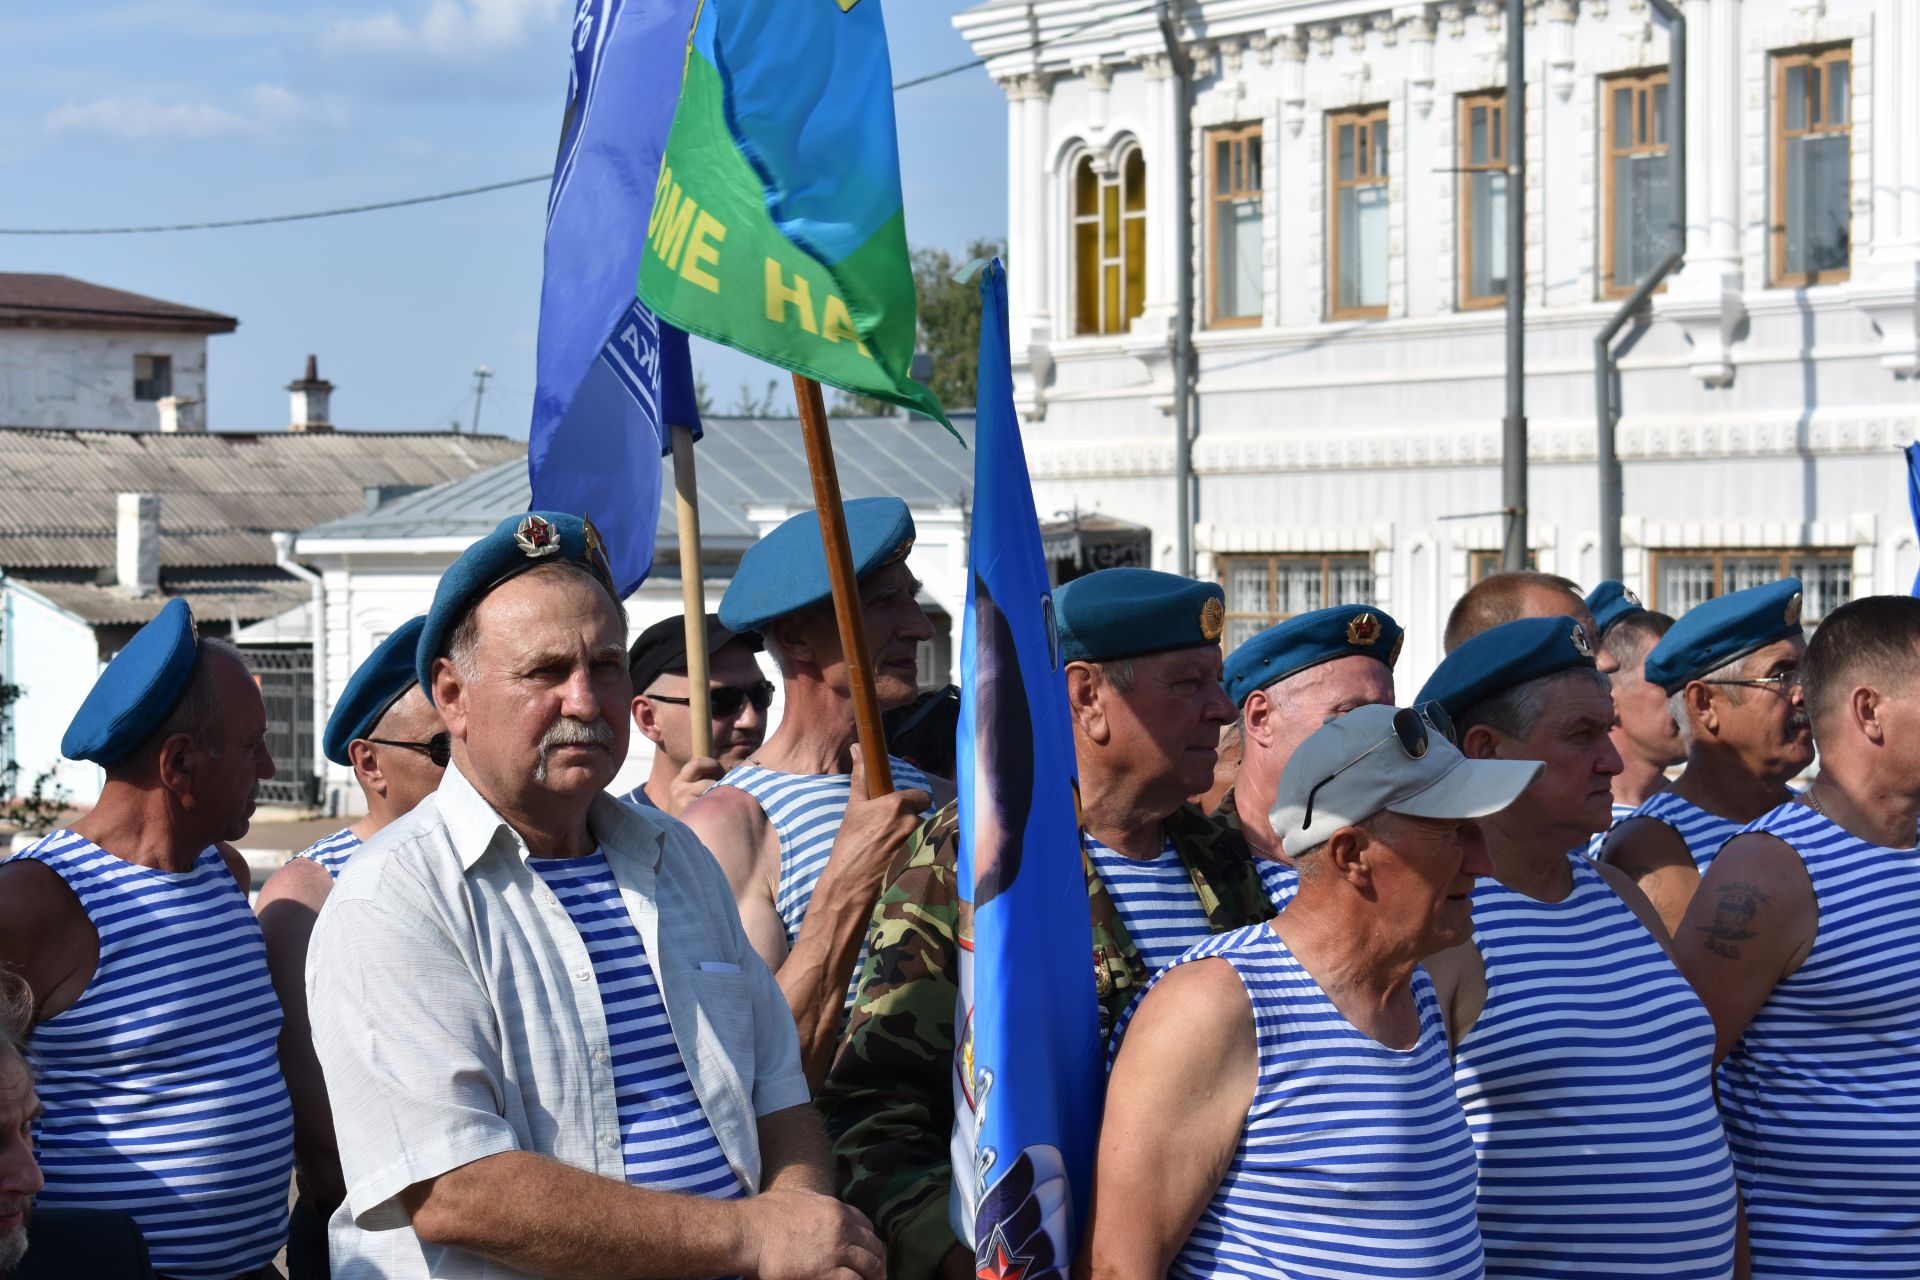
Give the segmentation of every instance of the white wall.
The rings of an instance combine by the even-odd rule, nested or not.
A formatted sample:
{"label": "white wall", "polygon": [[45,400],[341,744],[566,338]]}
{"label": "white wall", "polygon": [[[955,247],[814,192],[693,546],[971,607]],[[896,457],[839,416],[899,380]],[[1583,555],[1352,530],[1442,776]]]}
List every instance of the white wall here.
{"label": "white wall", "polygon": [[105,332],[50,329],[0,329],[0,425],[51,428],[158,430],[158,402],[134,400],[134,356],[163,355],[171,357],[173,395],[199,402],[198,422],[205,423],[207,340],[205,335],[150,332]]}
{"label": "white wall", "polygon": [[66,729],[101,671],[94,634],[85,623],[29,590],[9,581],[0,583],[0,609],[4,610],[4,647],[0,651],[0,670],[8,682],[22,686],[23,693],[12,709],[12,740],[5,744],[21,767],[16,789],[25,793],[41,771],[53,770],[53,784],[69,789],[76,804],[87,805],[97,799],[105,775],[95,764],[65,760],[59,747]]}
{"label": "white wall", "polygon": [[[1505,84],[1502,6],[1305,0],[1192,0],[1183,7],[1196,64],[1195,146],[1212,125],[1263,124],[1264,312],[1257,327],[1199,331],[1195,442],[1197,572],[1215,573],[1214,552],[1365,550],[1374,554],[1378,601],[1411,628],[1400,677],[1410,692],[1438,657],[1438,629],[1466,580],[1467,550],[1498,546],[1500,483],[1504,310],[1459,310],[1457,96]],[[1920,282],[1920,18],[1911,0],[1690,0],[1688,270],[1657,300],[1652,322],[1623,361],[1619,450],[1625,466],[1626,580],[1647,594],[1645,546],[1854,547],[1856,590],[1907,590],[1916,558],[1898,450],[1920,426],[1920,354],[1913,335]],[[1124,336],[1073,335],[1067,196],[1073,159],[1140,143],[1155,195],[1172,190],[1171,84],[1152,14],[1114,16],[1072,39],[1055,38],[1113,10],[1088,3],[982,5],[957,19],[1009,96],[1010,275],[1017,389],[1039,509],[1087,508],[1152,526],[1158,564],[1175,568],[1168,299],[1153,290],[1176,246],[1171,199],[1150,204],[1147,311]],[[1531,430],[1530,531],[1543,567],[1591,584],[1597,575],[1593,336],[1618,304],[1600,298],[1602,76],[1665,65],[1667,36],[1642,0],[1551,0],[1528,7],[1528,412]],[[1768,284],[1772,51],[1831,41],[1852,42],[1852,280],[1792,290]],[[1386,104],[1390,127],[1389,316],[1376,321],[1327,321],[1327,114],[1349,106]],[[1208,261],[1203,219],[1194,264]]]}

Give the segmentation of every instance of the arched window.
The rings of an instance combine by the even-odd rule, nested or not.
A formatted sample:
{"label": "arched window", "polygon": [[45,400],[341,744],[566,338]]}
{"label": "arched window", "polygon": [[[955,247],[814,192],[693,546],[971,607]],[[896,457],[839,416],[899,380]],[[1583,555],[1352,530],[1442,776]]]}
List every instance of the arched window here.
{"label": "arched window", "polygon": [[1097,172],[1091,156],[1082,156],[1075,165],[1073,183],[1073,245],[1075,312],[1075,332],[1082,335],[1121,334],[1143,310],[1146,243],[1146,192],[1144,159],[1138,147],[1129,147],[1116,167],[1104,173]]}

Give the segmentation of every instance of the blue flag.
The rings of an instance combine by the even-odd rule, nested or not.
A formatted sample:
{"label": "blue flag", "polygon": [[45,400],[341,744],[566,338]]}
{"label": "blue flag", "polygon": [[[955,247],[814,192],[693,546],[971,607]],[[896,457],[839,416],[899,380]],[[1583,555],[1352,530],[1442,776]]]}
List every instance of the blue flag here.
{"label": "blue flag", "polygon": [[696,0],[580,0],[571,31],[572,69],[559,149],[548,204],[535,397],[528,447],[534,507],[592,516],[605,541],[616,585],[624,595],[638,586],[651,568],[662,483],[660,456],[670,448],[669,424],[700,430],[685,334],[659,322],[635,297],[662,153],[678,100]]}
{"label": "blue flag", "polygon": [[1091,923],[1076,809],[1076,768],[1059,644],[1034,500],[1012,397],[1005,275],[997,260],[983,272],[969,589],[961,652],[961,708],[958,734],[960,954],[953,1215],[956,1234],[973,1241],[980,1276],[1066,1277],[1086,1212],[1104,1081],[1091,953]]}
{"label": "blue flag", "polygon": [[[1920,441],[1908,445],[1905,450],[1908,475],[1908,487],[1910,506],[1917,533],[1920,533]],[[1920,597],[1920,574],[1918,574],[1910,592],[1913,596]]]}

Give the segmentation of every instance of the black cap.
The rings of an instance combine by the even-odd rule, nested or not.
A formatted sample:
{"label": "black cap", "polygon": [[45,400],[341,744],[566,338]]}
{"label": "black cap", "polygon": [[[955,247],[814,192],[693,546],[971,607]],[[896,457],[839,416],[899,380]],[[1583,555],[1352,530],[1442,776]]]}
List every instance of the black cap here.
{"label": "black cap", "polygon": [[[688,665],[685,638],[685,614],[669,617],[646,628],[635,641],[629,651],[629,668],[635,694],[642,693],[660,675],[667,672],[684,673]],[[715,613],[706,615],[707,652],[710,657],[730,642],[739,641],[748,645],[750,651],[756,652],[763,648],[759,636],[751,632],[735,632],[722,625]]]}

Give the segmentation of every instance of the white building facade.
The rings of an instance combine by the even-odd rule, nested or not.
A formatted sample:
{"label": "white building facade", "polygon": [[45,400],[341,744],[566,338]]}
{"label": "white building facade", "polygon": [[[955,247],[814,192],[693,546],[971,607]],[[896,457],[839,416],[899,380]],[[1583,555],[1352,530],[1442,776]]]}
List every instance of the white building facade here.
{"label": "white building facade", "polygon": [[[1440,630],[1452,600],[1497,563],[1504,372],[1504,6],[1497,2],[1381,5],[1360,0],[1185,0],[1178,25],[1193,66],[1192,208],[1175,208],[1175,80],[1153,8],[1119,0],[994,0],[956,19],[1009,97],[1009,274],[1016,383],[1039,509],[1090,508],[1152,527],[1157,563],[1174,566],[1172,363],[1178,217],[1192,218],[1196,368],[1193,438],[1196,571],[1227,586],[1230,640],[1319,604],[1370,599],[1409,627],[1401,682],[1419,682],[1440,658]],[[1627,337],[1618,386],[1625,580],[1653,607],[1677,614],[1709,595],[1794,571],[1807,579],[1809,617],[1853,595],[1909,589],[1919,563],[1899,451],[1920,425],[1920,5],[1913,0],[1680,0],[1689,26],[1685,104],[1667,100],[1667,32],[1644,0],[1546,0],[1526,5],[1526,261],[1530,551],[1538,567],[1591,585],[1598,575],[1593,337],[1666,246],[1672,121],[1683,108],[1688,127],[1686,262]]]}

